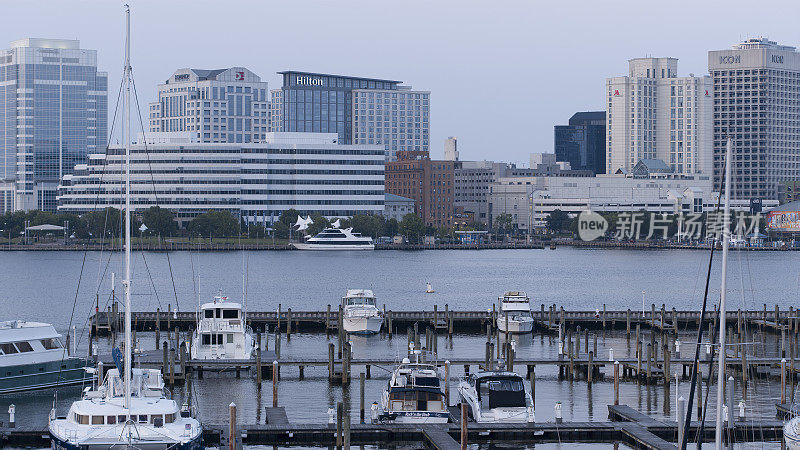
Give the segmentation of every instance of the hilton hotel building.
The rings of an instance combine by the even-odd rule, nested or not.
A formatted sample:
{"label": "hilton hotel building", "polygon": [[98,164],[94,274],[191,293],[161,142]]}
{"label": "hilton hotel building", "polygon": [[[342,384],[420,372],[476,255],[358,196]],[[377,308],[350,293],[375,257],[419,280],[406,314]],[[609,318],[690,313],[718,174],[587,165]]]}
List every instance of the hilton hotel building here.
{"label": "hilton hotel building", "polygon": [[606,173],[612,174],[618,171],[631,171],[640,159],[658,159],[663,161],[677,174],[711,176],[712,140],[712,108],[713,88],[711,77],[677,77],[677,58],[637,58],[629,60],[629,76],[609,78],[606,82],[607,96],[606,123]]}
{"label": "hilton hotel building", "polygon": [[758,198],[777,201],[781,182],[800,179],[800,56],[794,47],[780,45],[765,38],[750,39],[735,45],[729,50],[709,51],[708,56],[709,71],[714,81],[714,187],[719,191],[724,174],[724,159],[727,136],[731,136],[733,141],[732,182],[732,197],[738,199]]}

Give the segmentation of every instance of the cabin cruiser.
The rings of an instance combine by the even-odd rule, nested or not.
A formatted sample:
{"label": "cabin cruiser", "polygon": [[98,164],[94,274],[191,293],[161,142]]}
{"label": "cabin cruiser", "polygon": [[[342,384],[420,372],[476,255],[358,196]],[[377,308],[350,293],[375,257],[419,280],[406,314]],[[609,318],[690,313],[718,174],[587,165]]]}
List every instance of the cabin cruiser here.
{"label": "cabin cruiser", "polygon": [[245,324],[244,316],[241,304],[228,301],[228,297],[219,295],[214,297],[213,302],[202,304],[197,327],[193,334],[191,348],[192,359],[211,360],[231,359],[236,360],[250,359],[254,351],[255,341],[249,329]]}
{"label": "cabin cruiser", "polygon": [[498,298],[499,306],[499,313],[497,317],[497,326],[500,332],[519,333],[530,333],[533,328],[533,320],[530,309],[530,304],[529,299],[525,292],[506,292],[503,296]]}
{"label": "cabin cruiser", "polygon": [[166,396],[160,369],[132,369],[130,404],[124,407],[124,382],[117,367],[107,370],[104,382],[96,389],[89,387],[85,390],[82,399],[73,403],[66,417],[56,418],[53,409],[49,426],[53,449],[58,450],[133,448],[152,450],[193,450],[202,448],[202,432],[200,423],[189,415],[188,407],[181,410],[176,402]]}
{"label": "cabin cruiser", "polygon": [[531,396],[525,390],[523,378],[518,373],[503,371],[483,371],[471,375],[466,379],[460,382],[458,389],[460,402],[467,404],[469,414],[477,423],[512,423],[535,422],[534,408]]}
{"label": "cabin cruiser", "polygon": [[342,298],[343,310],[343,327],[346,332],[354,334],[374,334],[379,333],[384,320],[383,315],[376,305],[376,298],[371,290],[361,289],[348,289],[344,298]]}
{"label": "cabin cruiser", "polygon": [[352,232],[352,228],[341,229],[333,227],[331,228],[326,228],[321,232],[312,237],[308,237],[305,243],[293,243],[294,247],[300,250],[374,250],[374,244],[372,238],[361,236],[361,234]]}
{"label": "cabin cruiser", "polygon": [[91,365],[87,360],[69,356],[61,343],[60,336],[51,324],[38,322],[14,321],[0,322],[0,394],[93,382],[93,376],[84,369]]}
{"label": "cabin cruiser", "polygon": [[419,362],[419,351],[416,351],[418,361],[412,364],[408,358],[404,358],[401,363],[394,371],[382,396],[380,410],[378,414],[378,421],[383,422],[406,423],[448,423],[449,413],[444,400],[443,383],[438,369],[435,365]]}
{"label": "cabin cruiser", "polygon": [[800,450],[800,416],[795,416],[784,425],[783,430],[784,441],[786,446],[785,448],[789,450]]}

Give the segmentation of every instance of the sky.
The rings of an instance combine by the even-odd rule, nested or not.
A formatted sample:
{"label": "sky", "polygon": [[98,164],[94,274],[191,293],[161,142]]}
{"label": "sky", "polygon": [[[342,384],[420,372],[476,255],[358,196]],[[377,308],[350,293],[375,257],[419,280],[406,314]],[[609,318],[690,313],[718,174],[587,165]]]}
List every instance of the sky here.
{"label": "sky", "polygon": [[[274,89],[281,87],[277,70],[295,70],[400,80],[414,88],[431,91],[431,155],[442,158],[445,138],[457,135],[461,160],[489,160],[527,163],[529,152],[553,152],[553,125],[565,124],[575,111],[602,110],[605,78],[627,74],[627,59],[646,56],[678,57],[678,76],[707,74],[707,51],[725,49],[745,38],[764,36],[786,45],[800,46],[800,29],[797,25],[800,2],[763,0],[758,2],[734,0],[720,1],[538,1],[406,0],[399,2],[372,0],[209,1],[131,0],[132,68],[144,116],[148,103],[155,100],[157,84],[164,82],[176,69],[185,67],[209,69],[242,66],[255,72]],[[109,72],[109,109],[113,110],[123,66],[124,36],[123,1],[29,0],[23,2],[3,0],[0,24],[0,46],[25,37],[79,39],[82,47],[97,50],[99,69]]]}

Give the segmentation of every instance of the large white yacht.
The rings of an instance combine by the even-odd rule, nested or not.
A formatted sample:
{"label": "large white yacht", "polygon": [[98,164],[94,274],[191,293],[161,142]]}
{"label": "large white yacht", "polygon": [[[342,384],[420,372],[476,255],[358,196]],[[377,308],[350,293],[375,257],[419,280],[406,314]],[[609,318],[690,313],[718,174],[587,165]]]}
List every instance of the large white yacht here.
{"label": "large white yacht", "polygon": [[107,371],[104,382],[95,390],[86,389],[81,400],[74,402],[65,418],[55,418],[52,411],[49,427],[53,450],[80,450],[135,448],[149,450],[189,450],[202,449],[202,432],[200,423],[191,416],[186,408],[181,410],[175,401],[166,397],[163,379],[160,370],[134,368],[130,377],[131,391],[129,403],[125,404],[125,380],[121,379],[119,369],[114,368]]}
{"label": "large white yacht", "polygon": [[512,423],[535,422],[534,408],[531,396],[525,390],[523,378],[518,373],[502,371],[482,371],[471,375],[460,382],[458,389],[460,402],[468,404],[468,413],[477,423]]}
{"label": "large white yacht", "polygon": [[400,365],[395,369],[382,396],[380,410],[377,416],[379,422],[410,423],[448,423],[449,413],[445,402],[441,376],[438,369],[435,365],[419,362],[419,351],[415,351],[417,362],[412,363],[408,358],[404,358]]}
{"label": "large white yacht", "polygon": [[193,359],[234,359],[239,360],[252,358],[255,341],[246,326],[241,303],[229,302],[227,298],[220,295],[214,297],[213,302],[202,304],[197,327],[193,334],[191,348],[191,355]]}
{"label": "large white yacht", "polygon": [[531,314],[529,298],[525,292],[514,291],[512,292],[507,292],[498,299],[499,313],[497,316],[497,326],[500,332],[519,333],[531,333],[533,326],[533,319]]}
{"label": "large white yacht", "polygon": [[[179,409],[177,402],[171,399],[165,391],[161,372],[157,369],[133,369],[132,364],[131,273],[131,199],[130,164],[125,164],[124,251],[124,346],[122,350],[115,348],[112,353],[116,367],[109,370],[102,384],[95,389],[86,388],[81,399],[73,402],[66,417],[56,418],[55,405],[48,418],[48,426],[52,450],[134,449],[153,450],[188,450],[203,449],[201,424],[191,414],[189,408]],[[126,30],[125,63],[123,82],[123,143],[128,161],[130,156],[130,95],[131,77],[130,54],[130,8],[126,5]]]}
{"label": "large white yacht", "polygon": [[348,289],[344,298],[342,298],[343,310],[343,327],[346,332],[354,334],[374,334],[379,333],[384,320],[382,312],[378,309],[375,296],[371,290],[363,289]]}
{"label": "large white yacht", "polygon": [[85,370],[89,362],[84,359],[68,355],[60,340],[60,336],[51,324],[38,322],[14,321],[0,322],[0,394],[92,382],[94,375]]}
{"label": "large white yacht", "polygon": [[312,237],[308,237],[305,243],[293,243],[294,247],[300,250],[374,250],[374,245],[372,238],[363,236],[359,233],[354,233],[351,228],[343,229],[332,227],[325,229]]}

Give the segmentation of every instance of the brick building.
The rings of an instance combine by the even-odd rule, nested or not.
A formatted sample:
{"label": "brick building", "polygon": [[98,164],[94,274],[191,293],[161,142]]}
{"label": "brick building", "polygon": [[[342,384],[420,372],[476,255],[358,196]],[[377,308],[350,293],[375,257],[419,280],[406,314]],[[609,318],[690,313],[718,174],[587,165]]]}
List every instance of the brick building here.
{"label": "brick building", "polygon": [[397,151],[397,161],[386,162],[385,173],[385,192],[413,199],[415,203],[415,213],[421,217],[426,226],[441,227],[449,227],[453,225],[454,182],[454,161],[447,161],[431,160],[428,151]]}

